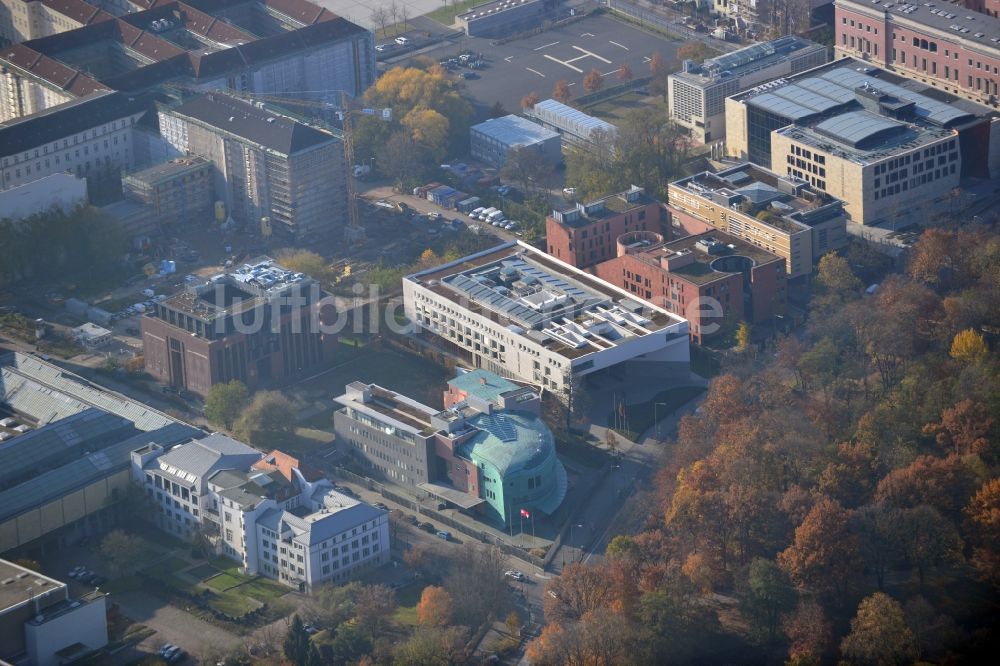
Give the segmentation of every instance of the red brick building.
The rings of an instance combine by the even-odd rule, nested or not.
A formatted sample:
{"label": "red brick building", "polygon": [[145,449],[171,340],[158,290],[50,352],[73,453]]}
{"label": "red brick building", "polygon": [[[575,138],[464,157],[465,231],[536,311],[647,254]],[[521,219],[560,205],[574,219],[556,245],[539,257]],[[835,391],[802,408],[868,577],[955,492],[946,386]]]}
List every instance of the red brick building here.
{"label": "red brick building", "polygon": [[292,376],[331,359],[337,336],[322,333],[317,310],[322,296],[317,283],[301,273],[293,273],[277,266],[269,259],[263,258],[201,284],[193,284],[184,291],[157,304],[154,310],[141,318],[141,327],[146,371],[160,382],[203,395],[215,384],[237,379],[252,389],[266,384],[270,381]]}
{"label": "red brick building", "polygon": [[577,204],[572,208],[555,211],[546,220],[547,253],[577,268],[587,268],[612,258],[616,255],[616,239],[623,234],[635,231],[645,231],[660,232],[661,224],[666,222],[666,210],[662,203],[647,196],[642,188],[634,186],[629,190],[586,204]]}
{"label": "red brick building", "polygon": [[597,265],[592,271],[601,279],[628,290],[640,298],[669,310],[689,320],[691,341],[699,344],[708,336],[738,321],[761,322],[783,313],[787,300],[785,259],[723,232],[714,231],[667,242],[661,234],[650,232],[629,232],[616,240],[616,256]]}
{"label": "red brick building", "polygon": [[980,103],[997,106],[1000,89],[1000,18],[996,17],[1000,0],[969,0],[975,5],[981,4],[983,13],[946,3],[929,6],[918,3],[888,5],[884,3],[873,4],[868,0],[835,0],[836,51],[838,55],[858,57],[888,68],[896,73]]}
{"label": "red brick building", "polygon": [[969,9],[995,17],[1000,17],[1000,0],[964,0],[964,6]]}

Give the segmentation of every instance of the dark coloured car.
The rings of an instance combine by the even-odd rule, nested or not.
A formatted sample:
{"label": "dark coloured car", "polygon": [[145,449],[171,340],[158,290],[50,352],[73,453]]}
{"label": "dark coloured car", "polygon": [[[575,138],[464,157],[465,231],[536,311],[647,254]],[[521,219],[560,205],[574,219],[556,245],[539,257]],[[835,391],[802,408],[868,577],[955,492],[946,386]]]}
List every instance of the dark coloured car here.
{"label": "dark coloured car", "polygon": [[412,515],[407,515],[404,519],[412,525],[418,525],[419,522],[416,516]]}
{"label": "dark coloured car", "polygon": [[479,75],[477,73],[473,72],[463,72],[462,74],[462,78],[467,80],[478,79]]}
{"label": "dark coloured car", "polygon": [[437,531],[433,524],[428,522],[424,522],[420,524],[420,528],[430,533],[434,533]]}

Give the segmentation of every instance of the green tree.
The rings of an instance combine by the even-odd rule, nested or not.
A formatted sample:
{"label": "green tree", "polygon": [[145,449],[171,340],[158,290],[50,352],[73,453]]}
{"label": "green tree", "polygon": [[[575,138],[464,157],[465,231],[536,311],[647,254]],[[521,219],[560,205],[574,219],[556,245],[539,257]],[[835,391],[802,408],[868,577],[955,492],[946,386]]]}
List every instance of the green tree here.
{"label": "green tree", "polygon": [[369,637],[358,623],[348,622],[338,626],[334,640],[329,644],[336,664],[353,664],[361,657],[371,652],[372,643]]}
{"label": "green tree", "polygon": [[308,651],[307,658],[305,662],[306,666],[323,666],[325,662],[316,644],[311,643]]}
{"label": "green tree", "polygon": [[328,263],[319,253],[309,250],[287,248],[277,252],[277,259],[280,264],[289,270],[304,273],[316,280],[322,281],[328,279]]}
{"label": "green tree", "polygon": [[354,597],[360,589],[360,583],[352,582],[345,585],[339,585],[331,583],[324,584],[314,588],[309,596],[307,604],[304,610],[305,615],[314,626],[330,629],[335,629],[354,616],[355,608]]}
{"label": "green tree", "polygon": [[881,592],[876,592],[859,604],[856,616],[851,622],[851,631],[841,642],[841,652],[850,663],[877,666],[889,666],[897,664],[909,664],[918,657],[915,636],[906,623],[902,609],[896,600]]}
{"label": "green tree", "polygon": [[234,432],[241,440],[260,447],[272,447],[288,441],[294,432],[296,414],[292,403],[280,393],[273,391],[256,392],[251,403],[234,425]]}
{"label": "green tree", "polygon": [[815,304],[822,308],[828,308],[858,297],[863,285],[853,272],[846,259],[834,253],[828,253],[821,258],[818,264],[816,281],[821,290],[821,295],[817,296]]}
{"label": "green tree", "polygon": [[309,636],[304,627],[304,624],[298,614],[294,614],[292,621],[283,643],[283,652],[286,658],[293,664],[297,666],[305,666],[309,660],[310,644]]}
{"label": "green tree", "polygon": [[227,383],[217,384],[211,387],[205,399],[204,410],[205,416],[210,424],[231,430],[237,419],[249,403],[249,396],[247,388],[241,381],[234,379]]}
{"label": "green tree", "polygon": [[755,633],[771,644],[778,637],[781,617],[795,607],[797,595],[787,575],[773,561],[762,558],[754,558],[747,571],[742,598],[744,611],[751,619]]}
{"label": "green tree", "polygon": [[140,538],[129,534],[122,530],[114,530],[103,538],[100,545],[100,551],[102,556],[117,572],[119,576],[124,575],[141,563],[146,553],[146,543]]}

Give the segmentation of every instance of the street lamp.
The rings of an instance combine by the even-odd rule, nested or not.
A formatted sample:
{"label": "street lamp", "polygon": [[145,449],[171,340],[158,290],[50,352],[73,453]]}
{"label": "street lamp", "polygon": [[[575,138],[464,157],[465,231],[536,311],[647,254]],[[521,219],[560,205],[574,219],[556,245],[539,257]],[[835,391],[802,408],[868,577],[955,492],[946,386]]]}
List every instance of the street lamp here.
{"label": "street lamp", "polygon": [[659,442],[660,438],[660,424],[657,413],[657,407],[660,406],[669,407],[668,403],[662,402],[655,402],[654,405],[654,419],[656,431],[656,437]]}

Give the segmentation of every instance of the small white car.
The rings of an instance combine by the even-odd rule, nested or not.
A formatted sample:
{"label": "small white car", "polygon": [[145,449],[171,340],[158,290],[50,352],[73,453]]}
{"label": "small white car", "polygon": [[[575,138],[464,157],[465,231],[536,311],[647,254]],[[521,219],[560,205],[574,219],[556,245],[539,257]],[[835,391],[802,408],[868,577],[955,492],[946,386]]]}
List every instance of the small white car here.
{"label": "small white car", "polygon": [[406,46],[412,42],[409,38],[402,36],[394,38],[395,43],[401,46]]}
{"label": "small white car", "polygon": [[564,196],[568,197],[572,197],[576,195],[576,188],[571,187],[567,187],[562,190]]}
{"label": "small white car", "polygon": [[505,572],[505,576],[520,582],[527,580],[525,574],[517,570],[509,570]]}

